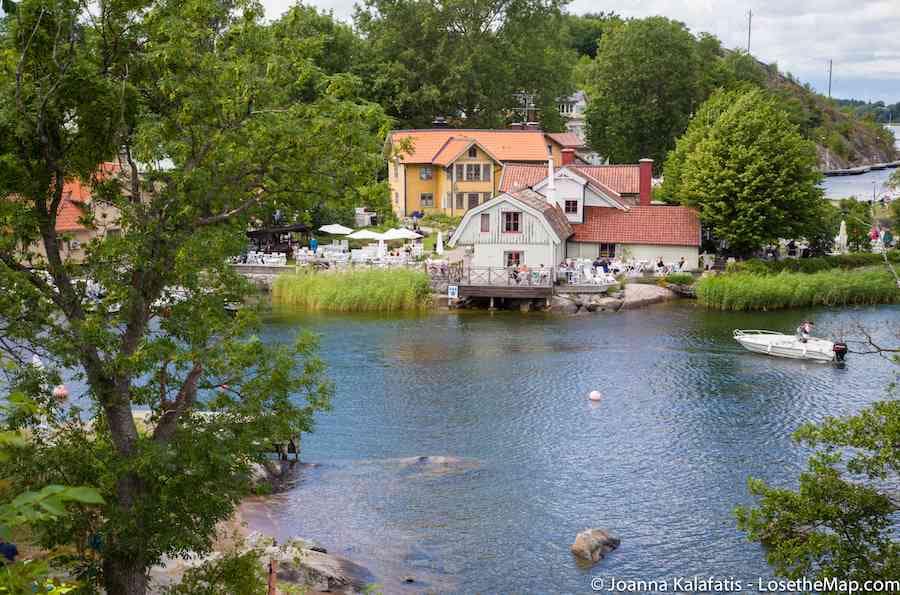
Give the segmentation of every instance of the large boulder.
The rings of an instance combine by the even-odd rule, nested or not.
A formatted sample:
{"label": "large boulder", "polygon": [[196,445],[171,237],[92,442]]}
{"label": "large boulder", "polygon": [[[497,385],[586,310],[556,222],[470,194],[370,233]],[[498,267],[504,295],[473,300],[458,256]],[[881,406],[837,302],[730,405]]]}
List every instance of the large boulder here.
{"label": "large boulder", "polygon": [[666,288],[655,285],[644,284],[640,283],[628,283],[625,289],[625,298],[623,306],[624,309],[632,309],[641,307],[674,299],[678,296]]}
{"label": "large boulder", "polygon": [[276,575],[279,580],[304,587],[314,592],[359,593],[365,592],[367,585],[374,583],[375,579],[365,568],[348,559],[311,549],[290,547],[274,547],[266,550],[266,557],[277,560]]}
{"label": "large boulder", "polygon": [[594,528],[587,529],[577,534],[574,542],[570,547],[573,554],[580,559],[593,563],[597,562],[620,545],[620,539],[612,535],[604,529]]}
{"label": "large boulder", "polygon": [[551,299],[550,311],[555,313],[566,314],[577,314],[582,306],[582,302],[574,296],[567,294],[556,294]]}
{"label": "large boulder", "polygon": [[625,300],[599,294],[590,296],[587,300],[586,307],[590,312],[617,312],[622,306]]}

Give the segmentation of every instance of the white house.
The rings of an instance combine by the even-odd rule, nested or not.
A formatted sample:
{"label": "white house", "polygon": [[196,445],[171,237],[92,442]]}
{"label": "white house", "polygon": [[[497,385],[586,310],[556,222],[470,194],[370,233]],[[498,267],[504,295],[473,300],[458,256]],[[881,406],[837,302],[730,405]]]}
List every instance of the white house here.
{"label": "white house", "polygon": [[508,164],[504,167],[500,187],[503,192],[515,192],[530,188],[550,204],[557,205],[564,214],[573,231],[566,244],[566,258],[588,258],[605,257],[652,262],[660,258],[667,263],[678,263],[683,257],[688,269],[699,269],[700,223],[696,211],[681,206],[651,203],[653,161],[648,159],[632,165],[584,165],[576,163],[571,153],[563,152],[563,167],[554,171],[551,163],[548,167],[520,164]]}
{"label": "white house", "polygon": [[450,246],[463,245],[472,247],[473,251],[470,267],[509,267],[524,264],[530,267],[555,267],[565,258],[567,240],[572,235],[573,230],[562,210],[539,194],[528,189],[512,193],[503,193],[479,206],[468,211],[449,241]]}

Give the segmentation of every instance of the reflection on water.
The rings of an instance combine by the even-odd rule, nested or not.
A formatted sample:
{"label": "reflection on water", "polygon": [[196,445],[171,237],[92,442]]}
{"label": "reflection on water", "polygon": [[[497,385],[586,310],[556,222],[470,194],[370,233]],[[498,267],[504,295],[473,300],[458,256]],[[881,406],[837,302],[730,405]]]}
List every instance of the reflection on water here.
{"label": "reflection on water", "polygon": [[[275,314],[265,330],[267,340],[289,341],[302,325],[323,333],[322,350],[337,388],[333,411],[319,416],[316,432],[304,438],[303,459],[321,465],[303,469],[295,487],[285,494],[253,503],[252,524],[283,538],[303,535],[370,568],[389,592],[586,592],[591,572],[576,566],[567,548],[577,532],[589,526],[607,527],[622,537],[622,547],[594,570],[609,576],[647,579],[698,574],[750,579],[770,575],[762,550],[737,533],[731,510],[748,499],[745,480],[750,474],[784,485],[794,481],[808,454],[791,443],[789,434],[802,423],[853,412],[880,397],[894,370],[876,357],[852,357],[846,368],[773,359],[744,352],[730,337],[733,328],[792,329],[803,316],[814,315],[819,335],[838,333],[855,319],[884,330],[883,320],[898,319],[900,308],[758,314],[710,314],[688,305],[673,305],[607,316],[563,318],[538,315],[461,313],[414,317],[294,317]],[[604,400],[591,404],[585,395],[597,388]],[[417,584],[402,585],[403,575],[415,575]]]}

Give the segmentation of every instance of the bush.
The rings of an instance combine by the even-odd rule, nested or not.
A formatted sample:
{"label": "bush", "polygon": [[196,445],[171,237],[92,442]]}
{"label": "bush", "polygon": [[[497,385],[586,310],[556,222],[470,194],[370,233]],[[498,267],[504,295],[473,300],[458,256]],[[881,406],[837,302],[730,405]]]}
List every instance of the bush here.
{"label": "bush", "polygon": [[665,284],[687,285],[691,285],[694,281],[694,277],[689,273],[669,273],[664,279]]}
{"label": "bush", "polygon": [[313,311],[323,310],[327,311],[360,312],[415,310],[422,309],[429,305],[431,293],[429,278],[424,272],[405,269],[388,270],[369,270],[332,273],[328,272],[280,275],[274,282],[272,292],[273,303],[294,306]]}
{"label": "bush", "polygon": [[461,222],[463,216],[453,216],[440,213],[428,214],[420,220],[420,225],[433,228],[438,230],[445,231],[456,228]]}
{"label": "bush", "polygon": [[[851,269],[878,265],[883,263],[883,258],[880,254],[868,253],[850,253],[842,255],[797,259],[786,259],[775,261],[756,259],[735,262],[728,266],[728,272],[741,273],[750,273],[759,275],[776,274],[784,272],[812,273],[834,269]],[[892,250],[888,252],[888,259],[894,263],[900,263],[900,251]]]}
{"label": "bush", "polygon": [[705,277],[700,280],[696,287],[698,303],[709,308],[725,310],[762,310],[823,305],[829,306],[864,305],[900,302],[900,292],[892,275],[882,267],[849,271],[830,270],[813,273],[797,273],[783,272],[776,275],[759,275],[748,273],[736,273]]}

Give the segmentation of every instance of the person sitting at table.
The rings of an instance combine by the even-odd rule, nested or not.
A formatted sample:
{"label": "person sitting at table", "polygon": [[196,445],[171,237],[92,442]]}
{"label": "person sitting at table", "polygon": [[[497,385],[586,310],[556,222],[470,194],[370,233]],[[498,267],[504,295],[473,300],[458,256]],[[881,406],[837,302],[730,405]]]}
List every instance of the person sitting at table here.
{"label": "person sitting at table", "polygon": [[656,267],[658,271],[664,270],[666,267],[662,257],[660,255],[657,260]]}
{"label": "person sitting at table", "polygon": [[520,283],[527,278],[529,273],[529,269],[523,262],[516,268],[517,276],[517,282]]}
{"label": "person sitting at table", "polygon": [[684,271],[686,266],[686,260],[684,256],[682,256],[679,261],[677,265],[677,270],[680,271]]}
{"label": "person sitting at table", "polygon": [[600,267],[602,270],[604,274],[608,274],[610,270],[610,263],[608,259],[604,258],[601,262]]}

